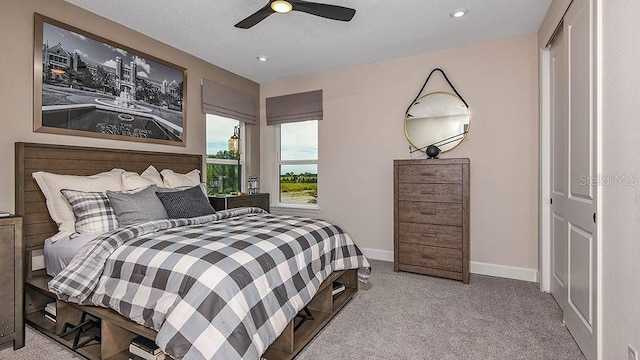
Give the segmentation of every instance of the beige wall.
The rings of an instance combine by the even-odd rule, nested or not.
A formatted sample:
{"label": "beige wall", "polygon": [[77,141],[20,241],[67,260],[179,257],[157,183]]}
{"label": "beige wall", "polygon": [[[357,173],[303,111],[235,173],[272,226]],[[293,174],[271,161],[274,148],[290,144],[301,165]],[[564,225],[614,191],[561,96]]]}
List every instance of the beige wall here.
{"label": "beige wall", "polygon": [[[275,191],[275,129],[266,126],[264,103],[266,97],[317,89],[324,89],[324,120],[320,121],[319,178],[320,217],[334,221],[347,230],[361,247],[390,255],[393,249],[393,160],[410,158],[403,127],[404,112],[416,95],[430,71],[436,67],[442,67],[471,108],[471,126],[467,139],[457,148],[441,157],[469,157],[471,161],[471,260],[475,262],[537,270],[538,229],[538,55],[536,34],[448,50],[285,81],[261,85],[261,189]],[[436,73],[425,91],[449,90],[441,76]]]}
{"label": "beige wall", "polygon": [[[0,31],[4,48],[0,56],[0,66],[2,70],[2,86],[0,86],[0,121],[2,125],[0,133],[0,190],[0,210],[14,210],[14,142],[20,141],[145,150],[205,154],[205,118],[201,110],[201,98],[200,79],[205,78],[217,81],[253,95],[258,99],[259,93],[259,85],[243,78],[119,25],[80,9],[61,0],[23,0],[17,1],[1,0]],[[186,131],[187,147],[157,145],[126,141],[108,140],[38,133],[33,133],[33,74],[34,12],[36,12],[177,65],[188,69],[186,96]],[[253,136],[250,162],[255,162],[253,171],[256,172],[259,165],[259,134],[257,126],[253,126],[248,133]]]}
{"label": "beige wall", "polygon": [[602,306],[602,359],[627,359],[627,347],[630,343],[636,350],[640,351],[640,268],[640,152],[640,122],[637,117],[640,112],[640,64],[637,60],[640,56],[640,34],[637,30],[637,15],[640,11],[640,1],[602,1],[602,37],[603,41],[602,106],[602,178],[617,177],[624,180],[616,184],[602,182],[602,214],[601,218],[602,236],[602,288],[601,292]]}

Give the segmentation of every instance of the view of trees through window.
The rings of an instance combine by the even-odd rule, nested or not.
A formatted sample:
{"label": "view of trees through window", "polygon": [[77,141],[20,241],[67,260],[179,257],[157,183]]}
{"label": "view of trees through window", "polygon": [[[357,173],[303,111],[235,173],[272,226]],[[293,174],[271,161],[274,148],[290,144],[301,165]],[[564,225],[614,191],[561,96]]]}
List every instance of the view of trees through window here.
{"label": "view of trees through window", "polygon": [[280,179],[279,184],[280,202],[288,204],[317,204],[318,200],[317,184],[318,172],[317,164],[318,154],[318,132],[317,127],[318,121],[309,121],[280,124],[280,150],[279,169]]}
{"label": "view of trees through window", "polygon": [[[305,121],[303,122],[287,123],[279,125],[280,136],[278,170],[280,175],[279,188],[279,199],[281,203],[290,204],[318,204],[318,190],[317,186],[318,172],[318,121]],[[207,154],[207,171],[206,178],[209,195],[228,194],[239,191],[238,186],[238,157],[228,151],[228,140],[233,135],[234,127],[240,125],[239,121],[214,115],[207,114],[207,134],[206,138]],[[244,152],[244,142],[241,136],[241,153]]]}
{"label": "view of trees through window", "polygon": [[313,167],[302,165],[281,165],[280,185],[281,195],[280,199],[282,203],[299,204],[317,204],[317,166]]}
{"label": "view of trees through window", "polygon": [[[233,134],[234,127],[239,125],[239,121],[214,115],[207,114],[207,168],[206,175],[208,191],[209,195],[224,194],[228,194],[239,191],[238,186],[238,156],[228,151],[228,140]],[[241,140],[241,153],[243,145]]]}

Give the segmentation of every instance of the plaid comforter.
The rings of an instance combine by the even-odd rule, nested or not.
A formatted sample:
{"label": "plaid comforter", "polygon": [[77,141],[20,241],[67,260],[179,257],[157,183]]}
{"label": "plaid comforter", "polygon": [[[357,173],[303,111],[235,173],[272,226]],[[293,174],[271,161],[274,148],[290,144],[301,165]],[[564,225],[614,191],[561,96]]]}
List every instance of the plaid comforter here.
{"label": "plaid comforter", "polygon": [[338,227],[322,220],[268,214],[258,208],[239,208],[197,218],[161,220],[131,226],[113,231],[95,239],[85,246],[65,269],[49,283],[49,289],[62,300],[82,304],[109,307],[138,323],[159,331],[155,342],[174,359],[257,359],[315,294],[321,282],[336,270],[360,268],[360,279],[367,281],[369,264],[347,234]]}

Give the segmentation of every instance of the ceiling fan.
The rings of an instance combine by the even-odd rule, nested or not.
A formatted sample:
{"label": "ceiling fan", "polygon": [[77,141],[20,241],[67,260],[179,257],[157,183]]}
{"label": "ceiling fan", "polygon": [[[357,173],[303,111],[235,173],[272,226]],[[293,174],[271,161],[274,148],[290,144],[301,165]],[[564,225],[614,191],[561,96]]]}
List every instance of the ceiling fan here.
{"label": "ceiling fan", "polygon": [[281,13],[287,13],[291,11],[298,11],[330,19],[342,21],[350,21],[356,13],[355,9],[334,5],[324,4],[299,0],[271,0],[262,8],[248,17],[236,24],[235,27],[246,29],[250,28],[266,18],[270,15],[276,12]]}

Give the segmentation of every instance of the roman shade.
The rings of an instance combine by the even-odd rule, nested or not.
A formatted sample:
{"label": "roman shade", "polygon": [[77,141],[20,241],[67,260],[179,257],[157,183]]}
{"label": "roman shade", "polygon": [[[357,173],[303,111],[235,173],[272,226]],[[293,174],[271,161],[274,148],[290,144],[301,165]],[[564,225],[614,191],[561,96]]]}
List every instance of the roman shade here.
{"label": "roman shade", "polygon": [[257,120],[256,104],[255,97],[232,88],[210,80],[201,79],[202,89],[202,109],[203,113],[208,113],[234,119],[250,124],[256,124]]}
{"label": "roman shade", "polygon": [[307,92],[266,98],[266,115],[267,125],[272,125],[284,123],[312,120],[322,120],[323,116],[322,90],[316,90]]}

